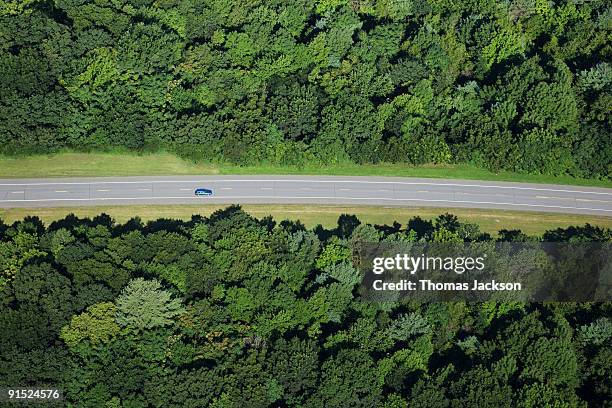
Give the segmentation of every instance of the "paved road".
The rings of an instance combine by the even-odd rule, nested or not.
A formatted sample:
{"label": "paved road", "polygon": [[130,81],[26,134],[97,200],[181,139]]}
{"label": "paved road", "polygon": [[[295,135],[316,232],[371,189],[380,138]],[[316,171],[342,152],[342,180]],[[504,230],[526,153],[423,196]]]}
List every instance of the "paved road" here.
{"label": "paved road", "polygon": [[[142,177],[0,180],[0,207],[60,207],[94,205],[141,204],[276,203],[322,204],[404,206],[462,207],[570,213],[612,216],[612,189],[602,188],[479,181],[379,177],[310,176],[183,176],[179,177]],[[214,189],[214,197],[194,197],[194,190],[197,186]]]}

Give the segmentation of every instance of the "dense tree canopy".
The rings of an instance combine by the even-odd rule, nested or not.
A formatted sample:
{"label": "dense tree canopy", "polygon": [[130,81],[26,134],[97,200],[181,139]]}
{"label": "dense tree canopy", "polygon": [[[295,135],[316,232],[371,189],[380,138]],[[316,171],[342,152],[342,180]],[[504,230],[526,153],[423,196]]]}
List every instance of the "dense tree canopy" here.
{"label": "dense tree canopy", "polygon": [[206,218],[195,216],[188,222],[161,219],[144,224],[137,219],[118,225],[105,215],[83,220],[72,216],[45,226],[36,218],[28,218],[10,225],[0,224],[0,387],[48,384],[63,389],[68,402],[81,407],[386,407],[570,407],[607,406],[612,396],[611,367],[612,325],[610,303],[468,303],[363,302],[357,293],[360,277],[351,260],[359,242],[437,240],[487,241],[491,240],[612,241],[612,231],[588,225],[550,231],[542,237],[529,237],[517,231],[503,231],[495,238],[447,213],[430,222],[417,218],[390,226],[363,225],[355,216],[340,216],[336,229],[307,229],[297,222],[253,218],[234,205]]}
{"label": "dense tree canopy", "polygon": [[484,0],[462,1],[432,0],[251,0],[116,0],[4,0],[0,4],[0,149],[4,152],[52,151],[65,147],[87,150],[114,147],[133,149],[167,148],[194,158],[247,164],[360,163],[392,162],[421,163],[467,162],[492,169],[609,178],[612,173],[612,45],[612,8],[607,0],[574,1],[556,0]]}

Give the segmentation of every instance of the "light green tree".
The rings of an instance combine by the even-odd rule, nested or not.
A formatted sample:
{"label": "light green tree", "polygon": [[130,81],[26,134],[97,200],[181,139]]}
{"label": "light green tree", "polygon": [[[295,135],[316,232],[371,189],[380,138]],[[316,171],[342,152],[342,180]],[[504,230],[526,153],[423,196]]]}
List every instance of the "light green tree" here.
{"label": "light green tree", "polygon": [[116,320],[121,326],[130,328],[140,332],[145,330],[172,324],[175,318],[184,312],[180,299],[173,299],[169,291],[163,290],[158,280],[146,280],[142,278],[136,278],[130,282],[117,299],[117,315]]}
{"label": "light green tree", "polygon": [[120,327],[115,321],[115,317],[117,310],[116,306],[110,302],[105,302],[93,305],[86,309],[86,311],[78,315],[72,317],[70,323],[62,328],[60,332],[60,336],[69,347],[73,348],[86,341],[92,346],[96,346],[100,344],[108,342],[120,333]]}

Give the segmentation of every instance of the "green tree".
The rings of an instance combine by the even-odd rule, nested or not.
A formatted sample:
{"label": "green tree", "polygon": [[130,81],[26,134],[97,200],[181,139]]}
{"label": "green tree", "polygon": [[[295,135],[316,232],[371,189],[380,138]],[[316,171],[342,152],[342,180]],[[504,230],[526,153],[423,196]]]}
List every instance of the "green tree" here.
{"label": "green tree", "polygon": [[160,283],[156,280],[146,280],[142,278],[135,278],[124,289],[121,294],[117,299],[117,313],[116,320],[119,325],[130,328],[136,332],[140,332],[154,328],[173,324],[178,316],[185,311],[179,299],[173,299],[171,293],[163,289]]}
{"label": "green tree", "polygon": [[115,316],[117,312],[117,307],[112,303],[108,302],[94,305],[87,308],[85,312],[71,318],[70,324],[65,326],[61,329],[60,336],[70,348],[74,348],[85,341],[88,346],[94,347],[112,340],[120,333],[120,327],[115,321]]}

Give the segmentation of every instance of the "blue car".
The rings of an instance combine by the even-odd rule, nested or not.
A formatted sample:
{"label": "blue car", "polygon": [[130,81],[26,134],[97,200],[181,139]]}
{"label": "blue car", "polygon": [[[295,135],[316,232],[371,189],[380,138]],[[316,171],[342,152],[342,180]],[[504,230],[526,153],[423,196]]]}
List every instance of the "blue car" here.
{"label": "blue car", "polygon": [[213,190],[209,189],[201,188],[199,188],[195,190],[195,195],[198,196],[212,196],[213,194]]}

